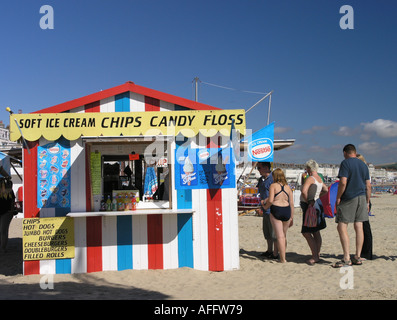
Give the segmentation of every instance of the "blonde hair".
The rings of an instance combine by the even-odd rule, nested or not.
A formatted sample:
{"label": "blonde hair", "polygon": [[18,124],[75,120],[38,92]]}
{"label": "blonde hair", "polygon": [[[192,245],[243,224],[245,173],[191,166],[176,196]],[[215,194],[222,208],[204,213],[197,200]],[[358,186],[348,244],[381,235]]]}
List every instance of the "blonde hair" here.
{"label": "blonde hair", "polygon": [[283,185],[287,185],[287,183],[283,170],[279,168],[276,168],[272,173],[273,178],[273,182],[277,183],[281,183]]}
{"label": "blonde hair", "polygon": [[317,172],[319,168],[319,167],[318,163],[314,160],[310,159],[312,160],[308,160],[305,165],[308,168],[312,171],[316,171]]}
{"label": "blonde hair", "polygon": [[356,154],[356,157],[362,161],[366,164],[367,164],[367,163],[363,155],[359,154]]}

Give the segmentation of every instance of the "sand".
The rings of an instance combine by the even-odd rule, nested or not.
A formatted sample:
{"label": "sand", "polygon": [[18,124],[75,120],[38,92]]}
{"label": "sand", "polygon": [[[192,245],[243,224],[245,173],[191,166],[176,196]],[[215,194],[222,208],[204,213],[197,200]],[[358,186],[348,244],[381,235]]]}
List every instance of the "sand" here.
{"label": "sand", "polygon": [[[21,219],[13,219],[10,229],[8,252],[0,254],[0,299],[122,299],[215,300],[224,299],[231,300],[300,299],[332,300],[339,299],[352,300],[397,299],[397,195],[383,194],[372,198],[374,216],[370,218],[374,242],[373,246],[374,260],[366,261],[360,266],[354,266],[341,274],[341,269],[333,269],[330,265],[342,258],[342,251],[334,220],[327,218],[327,227],[323,232],[322,262],[312,266],[306,265],[306,260],[310,258],[310,250],[300,232],[302,215],[300,209],[296,207],[294,224],[287,233],[288,247],[286,264],[260,258],[259,254],[267,250],[261,228],[262,218],[254,215],[239,217],[240,262],[240,270],[221,272],[207,272],[184,268],[172,270],[149,270],[145,271],[129,270],[118,272],[101,272],[86,274],[62,275],[52,275],[54,288],[43,290],[40,286],[40,280],[47,280],[41,275],[22,276]],[[352,254],[355,248],[353,227],[349,226]],[[348,283],[353,286],[346,289]],[[349,282],[343,281],[348,278]]]}

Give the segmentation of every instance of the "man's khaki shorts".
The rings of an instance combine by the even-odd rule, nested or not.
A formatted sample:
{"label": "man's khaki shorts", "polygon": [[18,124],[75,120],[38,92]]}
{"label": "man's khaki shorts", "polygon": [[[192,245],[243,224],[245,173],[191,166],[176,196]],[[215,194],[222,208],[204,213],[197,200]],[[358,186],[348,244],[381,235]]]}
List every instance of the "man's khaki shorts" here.
{"label": "man's khaki shorts", "polygon": [[349,200],[342,200],[337,207],[337,213],[335,219],[336,223],[340,222],[347,223],[362,222],[368,220],[368,209],[365,195],[362,195]]}

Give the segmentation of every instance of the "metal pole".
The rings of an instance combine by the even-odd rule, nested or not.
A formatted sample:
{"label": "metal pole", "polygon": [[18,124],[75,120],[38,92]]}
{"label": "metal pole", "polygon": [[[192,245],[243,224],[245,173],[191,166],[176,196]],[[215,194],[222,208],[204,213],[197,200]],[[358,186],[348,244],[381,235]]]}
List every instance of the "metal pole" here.
{"label": "metal pole", "polygon": [[23,143],[27,149],[29,154],[30,154],[30,150],[28,145],[24,137],[21,129],[16,119],[14,119],[17,126],[21,135],[21,136]]}
{"label": "metal pole", "polygon": [[267,94],[257,102],[244,113],[247,113],[257,105],[265,99],[274,92],[273,91],[273,90]]}
{"label": "metal pole", "polygon": [[[24,145],[25,145],[27,149],[29,154],[30,154],[30,150],[28,145],[24,137],[21,129],[16,119],[14,119],[17,126],[21,135],[22,140]],[[8,111],[10,115],[10,117],[13,113],[10,107],[7,107],[6,110],[7,111]]]}
{"label": "metal pole", "polygon": [[194,78],[195,84],[195,101],[198,102],[198,84],[199,78],[197,77]]}
{"label": "metal pole", "polygon": [[21,181],[23,181],[23,179],[18,172],[12,163],[10,162],[11,167],[13,168],[16,174],[17,174]]}

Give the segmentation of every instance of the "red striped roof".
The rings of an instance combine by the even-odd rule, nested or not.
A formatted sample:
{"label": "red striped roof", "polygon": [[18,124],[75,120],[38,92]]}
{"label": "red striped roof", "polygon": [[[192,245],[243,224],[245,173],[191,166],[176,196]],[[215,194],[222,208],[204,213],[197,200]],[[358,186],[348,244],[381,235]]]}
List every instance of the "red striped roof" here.
{"label": "red striped roof", "polygon": [[59,113],[71,110],[78,107],[85,105],[126,92],[132,92],[167,102],[194,110],[219,110],[219,108],[208,105],[162,92],[137,85],[130,81],[128,81],[121,85],[104,90],[79,98],[69,101],[50,107],[33,112],[36,113]]}

